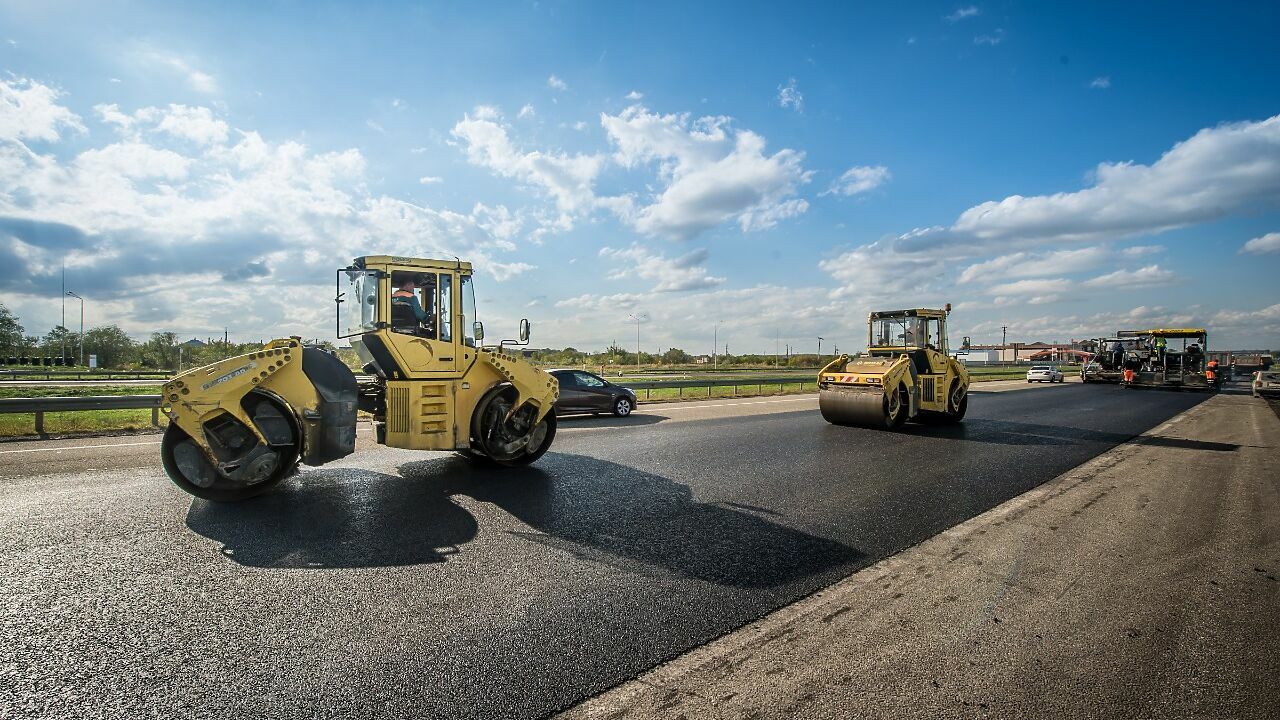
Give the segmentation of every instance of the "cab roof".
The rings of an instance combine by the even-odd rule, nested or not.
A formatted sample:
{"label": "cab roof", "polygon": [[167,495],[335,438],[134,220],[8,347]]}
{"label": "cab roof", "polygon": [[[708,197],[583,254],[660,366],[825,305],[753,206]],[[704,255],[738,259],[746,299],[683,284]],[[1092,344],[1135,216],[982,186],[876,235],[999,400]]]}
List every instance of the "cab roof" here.
{"label": "cab roof", "polygon": [[375,255],[358,257],[353,260],[352,266],[358,268],[376,268],[390,266],[395,266],[437,270],[456,270],[464,274],[469,274],[473,271],[471,263],[454,258],[445,259],[427,258],[416,258],[400,256]]}
{"label": "cab roof", "polygon": [[881,311],[874,311],[870,313],[870,320],[883,319],[890,319],[900,317],[915,317],[938,318],[945,318],[947,314],[944,310],[934,309],[907,309],[903,310]]}

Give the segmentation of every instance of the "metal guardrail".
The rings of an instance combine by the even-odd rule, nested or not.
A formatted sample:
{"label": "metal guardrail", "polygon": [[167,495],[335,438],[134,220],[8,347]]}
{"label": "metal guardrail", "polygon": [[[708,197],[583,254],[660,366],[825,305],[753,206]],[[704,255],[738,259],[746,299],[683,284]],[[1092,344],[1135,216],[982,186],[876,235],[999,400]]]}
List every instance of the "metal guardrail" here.
{"label": "metal guardrail", "polygon": [[22,398],[0,398],[0,414],[23,413],[33,413],[35,417],[35,432],[39,435],[45,435],[44,420],[45,412],[55,412],[101,410],[150,409],[153,426],[159,426],[159,409],[162,403],[162,395],[149,395]]}
{"label": "metal guardrail", "polygon": [[783,390],[783,386],[800,384],[802,391],[805,384],[816,385],[816,374],[812,376],[785,376],[752,378],[706,379],[671,381],[631,382],[621,381],[613,383],[637,391],[644,390],[646,400],[651,397],[650,391],[654,389],[679,389],[678,397],[683,397],[685,388],[706,388],[707,392],[706,396],[711,397],[712,389],[716,387],[732,387],[735,397],[739,387],[757,387],[757,393],[763,393],[765,386],[778,385],[779,391]]}
{"label": "metal guardrail", "polygon": [[24,369],[0,370],[0,380],[9,379],[82,380],[143,379],[161,379],[166,380],[173,376],[173,371],[167,370],[142,371],[120,370],[83,370],[79,371],[51,368],[47,369]]}

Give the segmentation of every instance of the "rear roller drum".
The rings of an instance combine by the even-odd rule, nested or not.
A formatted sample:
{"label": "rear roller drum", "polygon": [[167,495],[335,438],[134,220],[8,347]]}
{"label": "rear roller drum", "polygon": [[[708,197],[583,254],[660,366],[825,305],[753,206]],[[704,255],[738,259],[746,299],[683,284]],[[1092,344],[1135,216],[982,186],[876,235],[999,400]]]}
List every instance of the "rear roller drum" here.
{"label": "rear roller drum", "polygon": [[505,466],[518,466],[530,464],[547,452],[555,436],[557,423],[554,408],[538,422],[533,422],[537,408],[527,403],[512,413],[512,406],[518,396],[516,390],[509,386],[496,389],[484,398],[477,407],[472,426],[472,446],[465,456],[479,460],[488,460]]}

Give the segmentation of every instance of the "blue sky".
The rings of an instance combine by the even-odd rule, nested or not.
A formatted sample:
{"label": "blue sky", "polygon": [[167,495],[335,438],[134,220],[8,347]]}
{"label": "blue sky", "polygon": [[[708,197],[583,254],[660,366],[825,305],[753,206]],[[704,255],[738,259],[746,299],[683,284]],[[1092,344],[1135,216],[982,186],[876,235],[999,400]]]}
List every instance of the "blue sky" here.
{"label": "blue sky", "polygon": [[594,349],[635,338],[628,314],[644,314],[644,347],[709,352],[714,323],[732,351],[772,351],[775,338],[811,352],[819,335],[851,351],[861,345],[869,309],[954,304],[952,336],[997,341],[1003,324],[1015,340],[1064,340],[1155,324],[1205,324],[1213,345],[1280,347],[1280,55],[1273,50],[1280,10],[1268,3],[1241,4],[1224,11],[1192,3],[1117,7],[1113,4],[945,3],[902,9],[889,4],[597,4],[545,2],[440,6],[315,4],[84,4],[0,2],[0,259],[12,269],[0,284],[0,299],[39,334],[58,321],[58,272],[65,260],[69,285],[89,298],[89,323],[117,322],[139,336],[157,328],[203,337],[227,327],[243,340],[282,334],[332,336],[332,269],[366,253],[461,255],[478,265],[481,319],[494,329],[533,319],[536,344]]}

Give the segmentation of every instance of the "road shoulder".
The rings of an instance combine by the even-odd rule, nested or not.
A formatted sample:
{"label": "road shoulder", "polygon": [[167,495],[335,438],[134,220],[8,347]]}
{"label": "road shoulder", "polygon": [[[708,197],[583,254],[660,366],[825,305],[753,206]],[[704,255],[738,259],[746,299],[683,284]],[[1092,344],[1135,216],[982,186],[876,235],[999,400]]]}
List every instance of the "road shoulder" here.
{"label": "road shoulder", "polygon": [[1272,625],[1280,610],[1280,421],[1264,401],[1237,395],[1219,395],[1054,480],[569,710],[563,718],[784,717],[811,718],[981,716],[1274,717],[1280,694],[1280,639]]}

